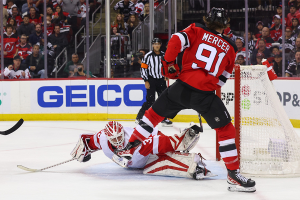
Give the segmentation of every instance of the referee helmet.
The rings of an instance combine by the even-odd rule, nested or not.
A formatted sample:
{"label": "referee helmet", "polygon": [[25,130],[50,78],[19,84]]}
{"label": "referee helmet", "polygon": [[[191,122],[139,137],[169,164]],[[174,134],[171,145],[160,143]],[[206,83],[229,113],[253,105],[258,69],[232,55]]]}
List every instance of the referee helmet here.
{"label": "referee helmet", "polygon": [[153,44],[158,43],[162,44],[162,41],[158,38],[153,38],[152,43]]}

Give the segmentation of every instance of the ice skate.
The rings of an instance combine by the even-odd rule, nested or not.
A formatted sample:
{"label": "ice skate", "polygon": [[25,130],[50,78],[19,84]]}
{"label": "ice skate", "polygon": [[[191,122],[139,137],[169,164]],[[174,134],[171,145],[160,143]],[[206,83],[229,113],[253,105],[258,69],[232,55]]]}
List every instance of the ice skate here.
{"label": "ice skate", "polygon": [[173,122],[166,118],[167,119],[165,119],[161,122],[162,124],[162,126],[167,127],[172,127],[173,126]]}
{"label": "ice skate", "polygon": [[196,170],[194,174],[193,173],[193,178],[196,180],[202,180],[202,179],[211,177],[218,176],[214,174],[209,170],[204,167],[198,165],[196,168]]}
{"label": "ice skate", "polygon": [[237,170],[228,170],[227,183],[228,181],[229,187],[228,185],[228,190],[234,192],[255,192],[256,190],[256,188],[254,187],[256,183],[252,180],[247,178],[240,174],[239,169]]}

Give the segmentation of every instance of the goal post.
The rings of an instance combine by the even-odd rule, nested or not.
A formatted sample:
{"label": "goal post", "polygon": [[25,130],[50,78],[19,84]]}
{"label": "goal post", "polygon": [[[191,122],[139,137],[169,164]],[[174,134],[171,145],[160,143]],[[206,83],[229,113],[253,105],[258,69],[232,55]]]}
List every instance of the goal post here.
{"label": "goal post", "polygon": [[241,172],[245,174],[269,177],[276,176],[300,176],[300,139],[293,127],[287,115],[284,110],[273,85],[269,79],[266,66],[260,65],[243,66],[235,65],[234,70],[235,78],[228,80],[226,84],[222,88],[222,92],[221,97],[230,114],[233,118],[236,131],[236,144],[239,156],[240,166]]}

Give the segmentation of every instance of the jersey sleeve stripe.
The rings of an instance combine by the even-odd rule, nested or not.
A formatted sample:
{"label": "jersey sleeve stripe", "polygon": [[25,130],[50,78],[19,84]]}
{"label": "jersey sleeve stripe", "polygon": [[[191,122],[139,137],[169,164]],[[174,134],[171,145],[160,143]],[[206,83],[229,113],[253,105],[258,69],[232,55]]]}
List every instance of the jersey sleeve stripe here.
{"label": "jersey sleeve stripe", "polygon": [[159,138],[159,134],[158,136],[154,136],[153,139],[153,154],[157,154],[160,152],[158,152]]}
{"label": "jersey sleeve stripe", "polygon": [[226,71],[225,70],[222,74],[222,75],[219,76],[219,82],[217,84],[221,86],[223,86],[226,82],[229,77],[230,77],[230,73],[229,73]]}
{"label": "jersey sleeve stripe", "polygon": [[226,83],[227,79],[227,78],[222,75],[219,77],[219,82],[217,84],[221,86],[221,87]]}
{"label": "jersey sleeve stripe", "polygon": [[231,74],[228,72],[224,70],[222,74],[224,76],[228,79],[229,78]]}
{"label": "jersey sleeve stripe", "polygon": [[182,32],[177,32],[179,33],[172,34],[178,36],[181,42],[181,53],[185,48],[189,47],[189,41],[187,36],[186,33]]}
{"label": "jersey sleeve stripe", "polygon": [[[101,149],[100,142],[99,142],[99,138],[101,134],[100,133],[96,134],[93,136],[94,138],[93,138],[94,139],[94,145],[100,149]],[[98,136],[99,135],[99,137]],[[99,143],[98,142],[99,142]]]}

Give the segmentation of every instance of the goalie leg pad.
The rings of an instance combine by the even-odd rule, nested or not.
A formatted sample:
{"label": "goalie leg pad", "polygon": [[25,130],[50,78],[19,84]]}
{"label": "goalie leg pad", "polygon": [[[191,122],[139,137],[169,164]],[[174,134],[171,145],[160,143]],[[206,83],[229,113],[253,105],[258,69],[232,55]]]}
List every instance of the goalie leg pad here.
{"label": "goalie leg pad", "polygon": [[[144,168],[143,174],[150,175],[171,176],[180,177],[195,178],[193,177],[196,172],[197,165],[198,166],[203,166],[205,165],[200,159],[199,155],[194,153],[169,152],[165,154],[150,155],[150,156]],[[201,179],[206,178],[205,174]]]}
{"label": "goalie leg pad", "polygon": [[188,152],[192,149],[193,149],[199,140],[200,136],[200,131],[201,131],[200,127],[196,125],[192,122],[189,127],[181,131],[179,135],[175,134],[174,136],[170,136],[170,140],[173,147],[174,151],[181,151]]}

